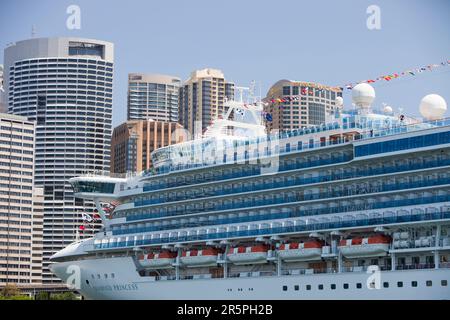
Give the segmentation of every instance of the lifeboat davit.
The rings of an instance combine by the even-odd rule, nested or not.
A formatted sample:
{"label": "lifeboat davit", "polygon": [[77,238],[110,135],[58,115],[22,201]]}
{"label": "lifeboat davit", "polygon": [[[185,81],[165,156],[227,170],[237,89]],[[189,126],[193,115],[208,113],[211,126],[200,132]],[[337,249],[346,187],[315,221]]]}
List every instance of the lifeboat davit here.
{"label": "lifeboat davit", "polygon": [[269,249],[269,246],[265,245],[258,245],[254,246],[246,247],[242,246],[231,248],[227,255],[228,260],[233,263],[237,265],[247,264],[251,264],[266,263]]}
{"label": "lifeboat davit", "polygon": [[323,243],[319,241],[315,240],[314,241],[310,241],[302,243],[297,243],[293,242],[293,243],[282,244],[278,250],[278,254],[282,260],[287,261],[299,261],[316,260],[320,260],[321,258]]}
{"label": "lifeboat davit", "polygon": [[172,267],[172,263],[174,263],[176,258],[177,254],[176,252],[164,251],[163,252],[157,253],[150,253],[146,255],[141,255],[139,258],[139,262],[142,267],[149,269],[159,269],[170,268]]}
{"label": "lifeboat davit", "polygon": [[338,247],[341,253],[346,257],[354,258],[361,257],[369,257],[384,256],[388,253],[391,240],[390,236],[380,235],[364,238],[356,238],[344,240],[341,240]]}
{"label": "lifeboat davit", "polygon": [[219,252],[217,249],[211,248],[200,250],[191,250],[182,252],[182,255],[180,259],[181,263],[189,267],[208,266],[212,266],[217,264],[217,260]]}

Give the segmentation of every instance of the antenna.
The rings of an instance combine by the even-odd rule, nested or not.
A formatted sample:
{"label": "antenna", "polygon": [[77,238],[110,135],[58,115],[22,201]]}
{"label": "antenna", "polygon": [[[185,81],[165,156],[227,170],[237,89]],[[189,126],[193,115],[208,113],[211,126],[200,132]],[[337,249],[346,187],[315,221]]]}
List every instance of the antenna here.
{"label": "antenna", "polygon": [[242,102],[243,102],[243,92],[249,90],[249,88],[247,87],[235,87],[235,88],[239,93],[239,101]]}
{"label": "antenna", "polygon": [[33,23],[31,31],[31,38],[35,38],[36,34],[36,27]]}

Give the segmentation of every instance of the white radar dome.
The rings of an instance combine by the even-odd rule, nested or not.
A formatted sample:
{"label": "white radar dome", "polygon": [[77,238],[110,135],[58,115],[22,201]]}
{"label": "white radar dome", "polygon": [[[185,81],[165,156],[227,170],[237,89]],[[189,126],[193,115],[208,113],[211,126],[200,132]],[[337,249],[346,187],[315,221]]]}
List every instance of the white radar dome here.
{"label": "white radar dome", "polygon": [[361,83],[352,88],[352,100],[355,105],[362,108],[369,108],[375,98],[375,92],[374,88],[370,85],[366,83]]}
{"label": "white radar dome", "polygon": [[434,94],[429,94],[422,99],[420,103],[419,109],[421,114],[424,118],[428,120],[432,120],[441,119],[445,113],[447,109],[447,105],[445,100],[440,95]]}
{"label": "white radar dome", "polygon": [[341,108],[343,106],[343,102],[344,102],[342,97],[338,96],[337,98],[336,96],[335,103],[335,104],[337,108]]}
{"label": "white radar dome", "polygon": [[391,114],[393,111],[392,107],[389,106],[385,106],[383,110],[383,112],[387,114]]}

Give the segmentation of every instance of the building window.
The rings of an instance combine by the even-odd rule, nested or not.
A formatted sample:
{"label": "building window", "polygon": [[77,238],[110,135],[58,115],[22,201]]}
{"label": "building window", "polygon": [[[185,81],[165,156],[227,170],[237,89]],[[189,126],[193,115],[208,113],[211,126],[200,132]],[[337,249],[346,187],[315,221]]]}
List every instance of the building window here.
{"label": "building window", "polygon": [[290,95],[290,86],[284,86],[283,89],[283,95]]}

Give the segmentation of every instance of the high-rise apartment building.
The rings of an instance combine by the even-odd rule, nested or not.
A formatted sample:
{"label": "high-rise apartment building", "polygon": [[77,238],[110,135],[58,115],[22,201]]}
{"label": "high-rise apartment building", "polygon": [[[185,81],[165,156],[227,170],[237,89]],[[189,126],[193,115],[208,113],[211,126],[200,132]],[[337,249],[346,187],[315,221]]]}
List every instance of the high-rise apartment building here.
{"label": "high-rise apartment building", "polygon": [[200,136],[205,129],[210,125],[211,121],[226,112],[224,105],[225,99],[234,99],[234,84],[226,81],[223,73],[219,70],[206,68],[208,69],[197,70],[191,73],[190,78],[185,82],[180,90],[180,96],[179,121],[183,126],[191,134],[191,138]]}
{"label": "high-rise apartment building", "polygon": [[35,122],[20,116],[0,113],[0,288],[8,283],[14,283],[18,286],[35,283],[41,283],[42,279],[42,226],[43,222],[42,203],[38,194],[42,193],[42,189],[34,187]]}
{"label": "high-rise apartment building", "polygon": [[178,106],[179,90],[181,83],[181,79],[176,77],[166,75],[133,73],[128,75],[128,91],[127,114],[128,120],[144,120],[151,119],[157,121],[174,122],[178,122]]}
{"label": "high-rise apartment building", "polygon": [[131,173],[139,172],[150,169],[152,165],[151,160],[151,152],[156,149],[176,143],[182,142],[184,135],[175,131],[178,129],[183,129],[181,125],[175,122],[163,122],[148,120],[130,120],[120,125],[114,129],[112,137],[111,150],[111,173]]}
{"label": "high-rise apartment building", "polygon": [[[4,60],[5,88],[8,99],[9,113],[25,116],[36,122],[35,185],[44,189],[44,235],[43,239],[44,261],[43,282],[48,283],[59,281],[48,271],[48,258],[57,251],[61,250],[76,239],[78,228],[83,222],[81,213],[91,213],[95,207],[92,203],[79,199],[75,199],[72,188],[68,182],[69,178],[89,172],[109,172],[110,158],[110,141],[112,130],[113,44],[104,41],[76,38],[35,38],[18,42],[9,46],[5,50]],[[96,227],[92,225],[84,231],[86,235]]]}
{"label": "high-rise apartment building", "polygon": [[[321,124],[325,122],[326,116],[334,111],[336,96],[342,96],[342,92],[341,88],[328,86],[309,82],[305,82],[285,80],[280,80],[273,85],[269,90],[264,100],[269,104],[265,108],[266,112],[270,113],[272,117],[272,121],[266,121],[267,131],[289,130]],[[270,101],[277,100],[274,102]]]}

